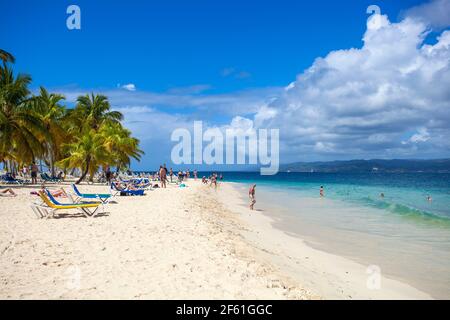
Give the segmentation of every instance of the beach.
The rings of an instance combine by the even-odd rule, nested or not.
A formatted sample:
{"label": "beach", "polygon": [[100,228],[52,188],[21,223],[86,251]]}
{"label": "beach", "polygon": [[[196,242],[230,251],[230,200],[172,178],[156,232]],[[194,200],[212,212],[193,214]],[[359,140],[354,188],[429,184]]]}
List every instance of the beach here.
{"label": "beach", "polygon": [[[305,299],[315,297],[302,288],[290,283],[271,266],[254,259],[251,247],[246,244],[240,233],[244,228],[229,211],[224,208],[213,195],[213,191],[197,182],[190,181],[187,188],[182,189],[170,184],[169,188],[150,191],[144,197],[121,197],[107,207],[108,215],[90,218],[67,216],[56,219],[37,220],[29,206],[36,196],[29,195],[31,188],[14,188],[20,194],[14,198],[0,198],[1,209],[0,220],[1,229],[0,298],[5,299]],[[85,191],[107,192],[109,187],[83,185],[79,188]]]}
{"label": "beach", "polygon": [[[185,189],[170,184],[167,189],[155,189],[140,197],[116,197],[116,203],[108,204],[105,214],[92,218],[66,214],[53,219],[37,219],[29,206],[37,198],[30,194],[32,187],[15,188],[19,196],[12,198],[0,197],[0,229],[1,258],[0,263],[0,298],[5,299],[427,299],[431,296],[407,284],[381,276],[381,288],[369,289],[367,267],[342,257],[314,249],[300,239],[274,227],[274,220],[265,213],[247,209],[238,188],[231,183],[221,183],[218,190],[191,179]],[[108,192],[108,186],[83,184],[79,188],[86,192]],[[56,189],[59,185],[51,185],[49,189]],[[66,191],[71,186],[65,184]]]}

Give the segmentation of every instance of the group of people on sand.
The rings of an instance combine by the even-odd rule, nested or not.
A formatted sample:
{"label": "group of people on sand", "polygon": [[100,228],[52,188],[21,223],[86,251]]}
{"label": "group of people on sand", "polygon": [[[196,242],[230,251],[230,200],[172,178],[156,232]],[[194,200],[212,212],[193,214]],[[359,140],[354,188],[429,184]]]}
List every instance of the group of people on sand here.
{"label": "group of people on sand", "polygon": [[222,181],[223,180],[223,176],[222,174],[218,175],[220,174],[214,172],[209,176],[208,177],[204,176],[202,178],[202,183],[210,186],[214,186],[216,189],[218,185],[218,180]]}
{"label": "group of people on sand", "polygon": [[[175,174],[175,173],[171,167],[169,171],[167,168],[165,163],[164,165],[161,165],[157,173],[156,174],[156,179],[160,180],[161,184],[161,188],[165,188],[167,187],[167,183],[170,178],[170,183],[174,183],[174,178],[176,175],[177,181],[175,181],[179,184],[180,184],[190,179],[191,175],[191,171],[188,169],[184,171],[180,170]],[[198,177],[198,171],[194,169],[193,173],[193,177],[196,181]]]}
{"label": "group of people on sand", "polygon": [[[40,171],[38,166],[35,161],[33,161],[30,166],[24,165],[20,171],[19,169],[18,176],[20,177],[26,179],[31,178],[31,184],[38,184],[38,174]],[[48,173],[51,178],[56,178],[62,180],[66,177],[64,172],[60,170],[57,174],[52,174]],[[9,175],[14,179],[16,179],[17,175],[14,173],[6,173]]]}

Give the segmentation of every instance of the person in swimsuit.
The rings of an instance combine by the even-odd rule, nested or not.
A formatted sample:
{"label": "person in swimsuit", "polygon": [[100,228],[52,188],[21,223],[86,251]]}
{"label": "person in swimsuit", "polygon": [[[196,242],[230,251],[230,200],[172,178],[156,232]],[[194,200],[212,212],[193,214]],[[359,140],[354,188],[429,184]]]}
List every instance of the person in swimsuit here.
{"label": "person in swimsuit", "polygon": [[254,206],[256,202],[255,194],[256,192],[256,184],[252,185],[249,190],[250,206],[250,210],[254,210]]}
{"label": "person in swimsuit", "polygon": [[162,188],[166,188],[166,182],[167,178],[166,175],[167,173],[167,169],[162,166],[160,166],[159,174],[160,178],[161,186]]}
{"label": "person in swimsuit", "polygon": [[211,178],[210,186],[212,186],[214,184],[215,189],[217,189],[217,178],[216,174],[213,174]]}
{"label": "person in swimsuit", "polygon": [[10,188],[6,188],[6,189],[0,191],[0,196],[9,197],[15,197],[18,195],[13,191],[14,190]]}
{"label": "person in swimsuit", "polygon": [[322,185],[320,188],[320,197],[324,197],[324,188]]}
{"label": "person in swimsuit", "polygon": [[34,161],[33,162],[31,168],[31,172],[32,184],[37,184],[37,174],[39,170],[38,171],[38,167]]}

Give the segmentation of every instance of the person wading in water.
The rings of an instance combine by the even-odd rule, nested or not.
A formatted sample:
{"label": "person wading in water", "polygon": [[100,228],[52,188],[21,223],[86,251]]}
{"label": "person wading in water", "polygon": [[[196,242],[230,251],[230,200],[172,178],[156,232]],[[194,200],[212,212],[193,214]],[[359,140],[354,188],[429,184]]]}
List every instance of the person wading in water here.
{"label": "person wading in water", "polygon": [[250,205],[250,209],[253,210],[254,210],[254,205],[256,202],[255,194],[256,192],[256,184],[254,184],[254,185],[250,187],[249,191]]}

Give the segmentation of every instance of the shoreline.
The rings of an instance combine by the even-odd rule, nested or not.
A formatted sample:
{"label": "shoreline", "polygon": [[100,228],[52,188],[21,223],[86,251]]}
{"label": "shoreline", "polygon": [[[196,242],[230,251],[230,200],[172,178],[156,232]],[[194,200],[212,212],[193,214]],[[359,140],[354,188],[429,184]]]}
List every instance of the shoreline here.
{"label": "shoreline", "polygon": [[[368,290],[365,286],[367,279],[366,268],[350,260],[311,248],[305,242],[274,227],[273,220],[263,212],[249,210],[232,183],[221,183],[217,191],[190,178],[187,188],[179,188],[170,183],[167,188],[148,191],[144,197],[117,197],[117,202],[109,205],[107,214],[94,218],[63,216],[57,219],[37,220],[31,211],[30,204],[37,199],[29,193],[39,186],[15,188],[19,195],[14,198],[0,198],[0,298],[5,299],[279,299],[432,299],[429,295],[403,283],[382,277],[382,290]],[[80,188],[85,192],[107,192],[108,186],[82,184]],[[56,189],[60,185],[49,185],[49,189]],[[69,191],[67,182],[64,186]]]}
{"label": "shoreline", "polygon": [[367,289],[367,282],[371,281],[373,287],[377,275],[366,273],[378,270],[370,268],[350,259],[317,249],[310,245],[298,235],[294,235],[280,228],[273,213],[266,211],[250,211],[234,183],[228,183],[223,185],[232,196],[222,195],[222,201],[228,204],[230,210],[239,214],[243,221],[250,226],[245,235],[246,240],[250,242],[257,250],[259,255],[264,259],[271,262],[279,268],[281,273],[284,273],[325,299],[434,299],[431,295],[416,288],[407,283],[384,276],[380,273],[380,289]]}

